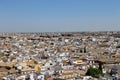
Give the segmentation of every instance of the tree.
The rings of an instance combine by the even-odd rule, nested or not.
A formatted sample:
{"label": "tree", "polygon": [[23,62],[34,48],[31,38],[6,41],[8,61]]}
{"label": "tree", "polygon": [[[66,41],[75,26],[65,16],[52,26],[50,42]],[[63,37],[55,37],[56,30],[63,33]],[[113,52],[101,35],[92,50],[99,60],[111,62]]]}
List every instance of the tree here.
{"label": "tree", "polygon": [[84,53],[86,53],[86,47],[84,47]]}
{"label": "tree", "polygon": [[96,68],[90,67],[87,72],[86,75],[88,75],[94,77],[99,78],[100,75],[104,75],[103,74],[101,70]]}
{"label": "tree", "polygon": [[83,52],[81,48],[80,51],[81,54]]}

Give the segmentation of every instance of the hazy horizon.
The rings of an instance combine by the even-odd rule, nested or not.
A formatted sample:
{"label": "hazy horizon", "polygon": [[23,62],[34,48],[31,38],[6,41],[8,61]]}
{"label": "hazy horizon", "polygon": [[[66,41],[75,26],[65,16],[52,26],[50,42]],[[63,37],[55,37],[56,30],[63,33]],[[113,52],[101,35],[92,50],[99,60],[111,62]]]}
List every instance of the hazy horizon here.
{"label": "hazy horizon", "polygon": [[75,32],[94,31],[120,31],[120,4],[119,6],[120,0],[96,0],[53,0],[10,0],[0,0],[0,32]]}

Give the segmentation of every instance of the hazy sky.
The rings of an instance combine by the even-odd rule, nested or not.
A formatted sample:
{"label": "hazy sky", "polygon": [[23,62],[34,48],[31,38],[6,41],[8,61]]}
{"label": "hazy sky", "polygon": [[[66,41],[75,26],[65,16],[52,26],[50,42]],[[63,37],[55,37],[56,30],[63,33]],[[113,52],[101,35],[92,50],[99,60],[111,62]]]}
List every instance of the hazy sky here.
{"label": "hazy sky", "polygon": [[112,31],[116,31],[120,30],[120,0],[0,0],[0,32],[48,32],[75,31]]}

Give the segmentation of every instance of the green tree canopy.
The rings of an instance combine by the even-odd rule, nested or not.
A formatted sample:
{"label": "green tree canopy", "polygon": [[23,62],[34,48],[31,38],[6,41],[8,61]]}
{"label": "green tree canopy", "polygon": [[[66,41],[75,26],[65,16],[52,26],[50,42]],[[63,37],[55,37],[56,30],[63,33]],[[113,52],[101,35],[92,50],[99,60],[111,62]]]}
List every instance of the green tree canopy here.
{"label": "green tree canopy", "polygon": [[90,67],[87,72],[86,75],[87,75],[98,78],[100,75],[104,75],[103,74],[101,70],[96,68]]}

